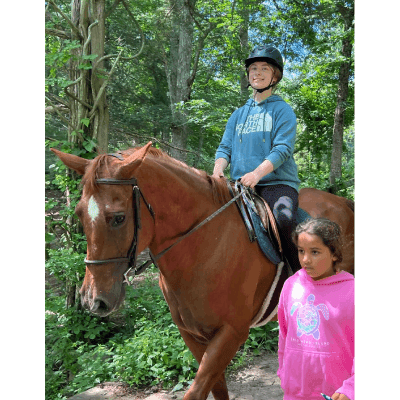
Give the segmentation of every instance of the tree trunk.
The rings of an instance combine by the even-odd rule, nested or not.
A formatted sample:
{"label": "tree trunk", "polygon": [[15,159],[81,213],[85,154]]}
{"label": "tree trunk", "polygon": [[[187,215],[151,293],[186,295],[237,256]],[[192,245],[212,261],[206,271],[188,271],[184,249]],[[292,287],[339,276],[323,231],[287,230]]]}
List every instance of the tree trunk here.
{"label": "tree trunk", "polygon": [[106,100],[106,94],[105,89],[101,90],[104,80],[101,76],[103,74],[104,62],[96,63],[100,58],[104,56],[105,30],[105,0],[92,0],[91,14],[90,19],[91,24],[97,20],[98,21],[97,25],[94,25],[91,31],[92,36],[91,45],[91,54],[95,54],[98,56],[93,62],[94,69],[91,70],[91,84],[92,94],[94,101],[97,105],[92,120],[89,125],[91,132],[91,136],[95,139],[97,139],[98,145],[97,149],[99,153],[107,153],[108,149],[109,112],[108,106]]}
{"label": "tree trunk", "polygon": [[[73,57],[69,60],[69,77],[71,82],[78,82],[68,88],[68,92],[72,94],[72,96],[68,96],[70,109],[69,114],[69,119],[70,123],[68,127],[68,142],[72,143],[80,148],[82,147],[83,140],[83,136],[78,132],[81,126],[80,120],[84,110],[83,105],[78,101],[82,96],[87,99],[87,95],[84,94],[88,92],[87,79],[83,79],[86,77],[80,77],[81,72],[78,68],[81,49],[77,47],[77,49],[72,50]],[[71,20],[74,25],[79,28],[81,16],[81,0],[73,0],[71,7]],[[73,40],[81,41],[81,36],[79,36],[78,32],[71,30],[71,36]]]}
{"label": "tree trunk", "polygon": [[[172,15],[172,20],[170,46],[170,55],[166,70],[168,81],[171,111],[173,120],[171,128],[172,142],[174,146],[182,149],[186,149],[186,145],[188,133],[185,113],[177,106],[182,102],[186,102],[190,99],[191,85],[191,64],[192,56],[194,24],[189,7],[194,7],[196,0],[170,0]],[[171,150],[171,156],[180,160],[186,161],[186,153],[173,148]]]}
{"label": "tree trunk", "polygon": [[[104,80],[103,62],[97,62],[104,54],[105,30],[105,0],[73,0],[71,11],[71,20],[80,32],[71,30],[72,38],[81,42],[82,47],[74,50],[75,57],[70,60],[69,70],[70,80],[75,83],[68,88],[70,107],[70,123],[67,140],[81,147],[85,138],[92,138],[98,141],[97,151],[104,154],[108,149],[109,114],[106,98],[105,91],[102,87]],[[91,61],[93,69],[84,69],[77,67],[83,63],[90,63],[84,56],[98,55],[95,59]],[[85,119],[90,119],[89,124],[81,122]]]}
{"label": "tree trunk", "polygon": [[344,120],[345,112],[346,108],[345,104],[347,99],[348,91],[348,83],[351,65],[352,41],[350,33],[354,16],[354,8],[350,9],[340,9],[341,13],[344,18],[346,35],[342,42],[342,49],[341,54],[344,58],[339,71],[339,80],[337,96],[337,104],[334,117],[333,137],[331,158],[330,181],[331,193],[337,193],[338,189],[337,180],[342,177],[342,152],[343,142]]}
{"label": "tree trunk", "polygon": [[[172,117],[173,122],[171,128],[172,142],[174,146],[185,150],[188,133],[185,113],[176,106],[186,102],[190,99],[190,92],[192,88],[191,71],[193,43],[194,22],[190,12],[196,4],[196,0],[170,0],[172,15],[172,21],[170,47],[170,55],[166,73],[167,73],[169,93]],[[182,161],[186,161],[186,153],[173,148],[171,150],[171,156]]]}
{"label": "tree trunk", "polygon": [[[189,129],[187,125],[187,118],[185,112],[180,106],[189,101],[193,83],[196,76],[200,55],[204,48],[206,38],[211,31],[217,27],[217,23],[214,21],[208,22],[208,27],[198,23],[198,18],[203,18],[195,10],[196,0],[170,0],[170,5],[172,18],[170,40],[169,58],[165,62],[166,73],[168,84],[170,103],[172,118],[171,130],[172,142],[175,148],[171,148],[171,156],[185,162],[187,153],[178,149],[186,150],[187,139],[189,134]],[[198,36],[194,40],[194,28],[195,22],[199,31]],[[193,52],[193,42],[196,41],[196,48]]]}

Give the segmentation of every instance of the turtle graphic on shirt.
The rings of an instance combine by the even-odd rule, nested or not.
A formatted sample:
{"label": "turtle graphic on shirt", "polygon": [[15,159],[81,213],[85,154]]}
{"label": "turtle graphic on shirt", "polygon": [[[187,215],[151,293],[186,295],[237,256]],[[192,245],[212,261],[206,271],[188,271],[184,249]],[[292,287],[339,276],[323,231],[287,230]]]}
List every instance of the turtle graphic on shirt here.
{"label": "turtle graphic on shirt", "polygon": [[294,303],[291,308],[290,315],[292,316],[299,307],[297,318],[296,316],[298,329],[297,332],[297,336],[300,337],[304,334],[308,335],[312,335],[317,341],[320,337],[319,329],[320,321],[319,310],[327,321],[329,318],[329,311],[326,305],[321,304],[314,306],[315,295],[310,294],[305,305],[299,302]]}

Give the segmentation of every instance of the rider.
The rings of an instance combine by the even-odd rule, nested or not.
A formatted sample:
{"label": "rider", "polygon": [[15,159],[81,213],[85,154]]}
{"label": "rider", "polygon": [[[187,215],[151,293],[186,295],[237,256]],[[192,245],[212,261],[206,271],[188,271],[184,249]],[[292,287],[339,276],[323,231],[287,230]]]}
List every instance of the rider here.
{"label": "rider", "polygon": [[298,188],[300,183],[297,172],[297,166],[293,157],[296,132],[296,117],[292,109],[280,96],[273,94],[276,87],[283,75],[283,59],[279,50],[270,45],[257,46],[245,61],[245,65],[249,84],[253,90],[253,98],[249,99],[245,105],[233,112],[227,123],[225,131],[216,153],[213,177],[222,178],[224,169],[231,163],[230,175],[233,180],[240,180],[243,185],[253,188],[264,198],[272,209],[283,237],[282,244],[284,253],[293,269],[297,271],[300,267],[298,261],[297,250],[291,240],[291,235],[298,206]]}

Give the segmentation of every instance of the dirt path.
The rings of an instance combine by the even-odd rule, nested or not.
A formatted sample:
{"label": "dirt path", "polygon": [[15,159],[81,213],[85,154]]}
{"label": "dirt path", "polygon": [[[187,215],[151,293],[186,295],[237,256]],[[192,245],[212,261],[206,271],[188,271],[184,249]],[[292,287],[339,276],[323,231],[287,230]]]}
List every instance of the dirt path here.
{"label": "dirt path", "polygon": [[[256,357],[246,366],[233,373],[228,377],[227,382],[230,396],[230,400],[283,400],[283,393],[280,386],[280,381],[276,374],[278,367],[278,359],[277,354],[262,353]],[[166,391],[151,388],[140,391],[136,391],[131,389],[125,385],[117,383],[103,383],[83,393],[74,396],[67,400],[182,400],[185,392],[181,391],[173,393]],[[209,395],[208,400],[214,399],[212,395]]]}

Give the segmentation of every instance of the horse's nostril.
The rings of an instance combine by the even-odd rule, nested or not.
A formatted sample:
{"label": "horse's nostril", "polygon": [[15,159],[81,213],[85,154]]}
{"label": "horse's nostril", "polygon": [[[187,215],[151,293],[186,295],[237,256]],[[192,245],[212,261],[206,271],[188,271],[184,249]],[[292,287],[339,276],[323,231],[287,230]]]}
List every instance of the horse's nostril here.
{"label": "horse's nostril", "polygon": [[108,309],[108,307],[105,302],[101,301],[98,302],[100,303],[98,309],[102,311],[107,311]]}
{"label": "horse's nostril", "polygon": [[102,300],[98,299],[99,300],[95,300],[91,309],[90,310],[92,313],[101,314],[107,313],[109,309],[108,305]]}

